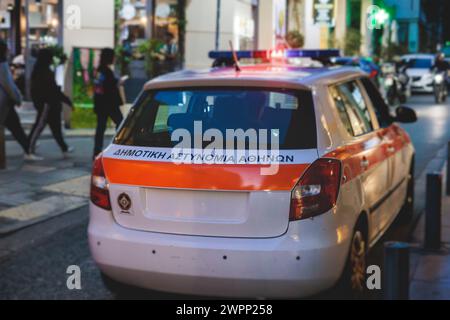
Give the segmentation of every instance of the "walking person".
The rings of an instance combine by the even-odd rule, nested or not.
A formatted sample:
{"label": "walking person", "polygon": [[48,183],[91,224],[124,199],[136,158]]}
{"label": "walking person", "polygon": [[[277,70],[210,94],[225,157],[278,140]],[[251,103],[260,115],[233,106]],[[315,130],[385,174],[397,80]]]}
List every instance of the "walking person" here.
{"label": "walking person", "polygon": [[63,157],[68,157],[69,153],[73,152],[74,148],[68,146],[64,140],[62,132],[62,103],[64,102],[73,109],[72,101],[62,92],[60,87],[57,85],[54,72],[50,69],[53,61],[53,53],[48,49],[41,49],[38,53],[37,59],[31,75],[31,96],[35,107],[37,111],[37,116],[29,137],[29,152],[34,153],[37,140],[48,123],[53,136],[63,153]]}
{"label": "walking person", "polygon": [[21,105],[22,99],[20,92],[14,81],[7,61],[8,51],[7,43],[0,39],[0,126],[5,126],[21,146],[25,153],[25,160],[36,161],[42,159],[29,152],[29,144],[28,139],[21,125],[19,117],[15,109],[15,105]]}
{"label": "walking person", "polygon": [[96,74],[94,94],[94,111],[97,117],[97,125],[95,137],[94,158],[103,151],[103,142],[108,118],[111,118],[117,128],[123,120],[123,117],[119,107],[123,104],[123,101],[119,89],[120,81],[114,74],[112,68],[115,58],[114,49],[106,48],[102,50],[100,58],[100,63]]}
{"label": "walking person", "polygon": [[176,71],[176,70],[178,66],[178,45],[174,35],[170,32],[166,32],[165,39],[165,44],[163,48],[165,58],[164,61],[165,69],[163,73],[168,73]]}

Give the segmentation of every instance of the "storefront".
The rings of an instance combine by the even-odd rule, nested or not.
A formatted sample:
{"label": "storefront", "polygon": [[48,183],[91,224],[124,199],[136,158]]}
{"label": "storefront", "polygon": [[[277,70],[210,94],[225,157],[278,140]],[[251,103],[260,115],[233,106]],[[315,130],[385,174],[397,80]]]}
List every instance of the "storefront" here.
{"label": "storefront", "polygon": [[180,13],[183,8],[183,1],[171,0],[123,0],[122,4],[118,8],[118,29],[120,42],[129,41],[136,43],[143,42],[152,37],[164,41],[169,32],[178,41],[180,37]]}
{"label": "storefront", "polygon": [[54,0],[2,0],[0,6],[0,37],[8,41],[12,50],[15,55],[22,53],[27,44],[30,49],[40,47],[57,45],[61,43],[62,35],[62,29],[60,23],[62,1]]}
{"label": "storefront", "polygon": [[7,2],[3,3],[3,0],[0,4],[0,39],[6,39],[9,43],[11,35],[10,30],[12,26],[11,21],[11,8]]}
{"label": "storefront", "polygon": [[[181,68],[183,60],[184,26],[184,1],[170,0],[124,0],[117,9],[116,42],[120,49],[120,54],[121,68],[124,73],[138,73],[143,70],[138,61],[145,61],[147,74],[154,76],[163,73]],[[146,77],[146,74],[134,74],[137,76]],[[152,66],[148,66],[151,62]]]}
{"label": "storefront", "polygon": [[150,51],[153,58],[157,56],[156,67],[152,70],[156,74],[163,73],[183,68],[199,68],[209,66],[208,51],[214,49],[217,42],[220,49],[229,49],[229,41],[233,41],[236,49],[248,50],[257,48],[257,42],[258,0],[228,0],[216,1],[194,0],[123,0],[117,12],[118,21],[116,36],[116,43],[120,45],[125,63],[129,62],[132,74],[143,68],[134,68],[133,66],[139,64],[136,60],[144,60],[143,54]]}
{"label": "storefront", "polygon": [[36,47],[58,45],[62,36],[60,33],[59,23],[60,19],[59,15],[61,2],[57,0],[28,0],[28,7],[29,35],[30,47]]}

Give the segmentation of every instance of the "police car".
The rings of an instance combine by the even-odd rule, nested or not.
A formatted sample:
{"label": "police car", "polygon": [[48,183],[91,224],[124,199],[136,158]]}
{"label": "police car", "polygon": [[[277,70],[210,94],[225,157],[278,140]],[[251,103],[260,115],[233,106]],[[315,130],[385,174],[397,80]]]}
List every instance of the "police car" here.
{"label": "police car", "polygon": [[[365,73],[352,68],[327,66],[318,67],[302,66],[297,60],[309,57],[324,61],[332,52],[322,51],[288,50],[284,52],[212,52],[211,56],[220,65],[232,58],[236,66],[217,67],[202,71],[181,71],[149,81],[111,144],[95,161],[92,174],[89,234],[90,249],[107,285],[112,289],[122,284],[169,292],[220,297],[250,297],[284,298],[309,296],[340,284],[358,293],[365,289],[366,255],[400,213],[407,220],[413,205],[414,183],[414,148],[408,135],[396,122],[415,122],[415,111],[401,106],[392,114],[374,85]],[[260,58],[262,54],[270,58],[262,63],[238,67],[237,59]]]}

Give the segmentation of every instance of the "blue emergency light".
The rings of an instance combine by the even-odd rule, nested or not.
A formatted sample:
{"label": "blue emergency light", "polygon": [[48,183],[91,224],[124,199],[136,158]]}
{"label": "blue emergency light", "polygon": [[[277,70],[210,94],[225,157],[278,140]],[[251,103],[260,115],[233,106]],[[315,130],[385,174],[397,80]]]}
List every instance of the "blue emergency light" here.
{"label": "blue emergency light", "polygon": [[[236,51],[235,53],[238,59],[257,59],[288,58],[302,58],[321,59],[325,59],[340,56],[340,51],[337,49],[322,50],[288,49],[283,49],[279,50],[267,50],[245,51]],[[214,59],[233,59],[233,51],[210,51],[209,54],[209,58]]]}

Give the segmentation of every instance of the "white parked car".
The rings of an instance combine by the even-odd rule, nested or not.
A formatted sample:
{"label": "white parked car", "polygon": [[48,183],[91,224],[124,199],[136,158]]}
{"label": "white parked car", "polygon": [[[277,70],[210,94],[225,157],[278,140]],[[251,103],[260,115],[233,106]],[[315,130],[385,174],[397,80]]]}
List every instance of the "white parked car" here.
{"label": "white parked car", "polygon": [[[95,161],[92,175],[89,234],[90,249],[107,285],[114,289],[119,283],[168,292],[219,297],[301,297],[316,294],[339,283],[360,293],[365,285],[367,252],[385,232],[400,212],[407,215],[412,211],[414,188],[414,148],[407,133],[394,122],[414,122],[415,112],[403,106],[392,116],[375,86],[364,73],[352,68],[308,68],[279,63],[266,63],[261,65],[243,66],[239,72],[230,66],[201,71],[183,71],[155,79],[148,83],[111,144]],[[267,141],[258,136],[258,155],[250,155],[251,131],[270,137]],[[189,144],[195,139],[193,148],[177,148],[181,136]],[[222,135],[226,138],[222,149],[208,145],[217,142]],[[246,131],[249,136],[228,136],[228,132]],[[233,156],[239,152],[245,152],[243,157]]]}
{"label": "white parked car", "polygon": [[413,92],[421,92],[432,93],[434,89],[433,84],[434,77],[431,69],[434,64],[435,56],[430,54],[408,54],[410,55],[405,55],[401,58],[404,63],[408,64],[407,74],[410,78],[411,84],[411,88]]}

